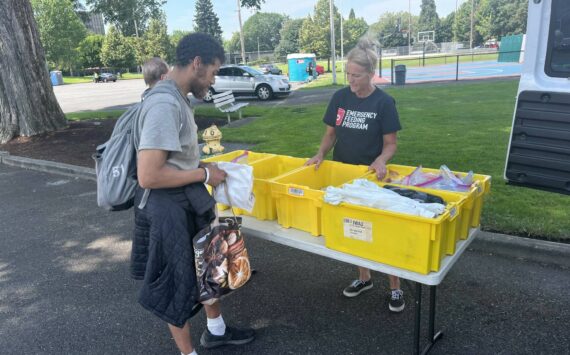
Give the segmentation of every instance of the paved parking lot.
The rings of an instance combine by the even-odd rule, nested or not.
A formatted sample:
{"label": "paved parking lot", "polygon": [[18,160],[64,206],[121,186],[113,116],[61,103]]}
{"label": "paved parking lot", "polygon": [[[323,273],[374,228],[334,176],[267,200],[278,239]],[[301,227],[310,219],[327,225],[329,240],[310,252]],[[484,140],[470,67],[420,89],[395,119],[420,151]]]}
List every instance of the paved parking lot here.
{"label": "paved parking lot", "polygon": [[[65,113],[84,111],[124,109],[137,102],[140,101],[140,95],[146,88],[143,79],[133,79],[129,80],[120,80],[116,82],[102,83],[89,83],[55,86],[54,90],[57,100]],[[303,91],[296,91],[303,85],[299,83],[292,83],[292,92],[287,98],[278,98],[267,101],[260,101],[255,96],[241,97],[235,99],[248,102],[252,105],[273,107],[272,106],[308,104],[319,102],[327,102],[337,89],[319,89]],[[197,100],[191,97],[192,104],[197,105],[207,104],[201,100]]]}
{"label": "paved parking lot", "polygon": [[[0,271],[0,354],[178,354],[165,325],[135,302],[140,284],[129,278],[128,266],[133,219],[132,212],[106,212],[95,205],[95,182],[16,168],[0,164]],[[223,301],[224,317],[228,323],[252,326],[257,330],[257,340],[243,347],[227,347],[209,351],[197,346],[197,352],[205,354],[409,354],[412,346],[414,312],[412,290],[407,282],[403,283],[407,306],[402,314],[389,314],[387,307],[387,278],[374,272],[375,288],[353,299],[342,296],[342,290],[356,274],[356,267],[259,239],[250,237],[247,241],[252,264],[258,271],[249,284]],[[436,328],[444,330],[444,338],[436,344],[431,354],[568,354],[570,335],[567,324],[570,319],[570,274],[567,266],[557,264],[549,254],[534,248],[526,248],[528,254],[503,253],[493,244],[485,245],[476,239],[471,247],[459,260],[438,288]],[[191,323],[191,332],[196,342],[205,327],[205,317],[202,311]]]}
{"label": "paved parking lot", "polygon": [[141,100],[140,96],[146,88],[143,79],[134,79],[132,80],[118,80],[117,82],[99,83],[88,83],[54,86],[54,92],[59,103],[62,109],[65,113],[81,111],[87,111],[107,109],[120,109],[125,108]]}

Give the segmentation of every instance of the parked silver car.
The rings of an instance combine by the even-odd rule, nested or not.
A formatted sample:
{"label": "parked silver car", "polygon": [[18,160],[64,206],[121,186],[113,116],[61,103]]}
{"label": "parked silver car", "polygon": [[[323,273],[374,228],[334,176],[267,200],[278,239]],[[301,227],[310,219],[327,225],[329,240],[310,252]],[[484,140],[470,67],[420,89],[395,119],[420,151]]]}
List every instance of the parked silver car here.
{"label": "parked silver car", "polygon": [[287,77],[280,75],[264,74],[258,70],[244,65],[227,65],[221,67],[218,74],[215,79],[215,83],[210,89],[203,101],[211,102],[214,94],[230,90],[233,92],[234,96],[245,95],[255,95],[261,100],[268,100],[275,96],[282,96],[289,95],[291,86]]}

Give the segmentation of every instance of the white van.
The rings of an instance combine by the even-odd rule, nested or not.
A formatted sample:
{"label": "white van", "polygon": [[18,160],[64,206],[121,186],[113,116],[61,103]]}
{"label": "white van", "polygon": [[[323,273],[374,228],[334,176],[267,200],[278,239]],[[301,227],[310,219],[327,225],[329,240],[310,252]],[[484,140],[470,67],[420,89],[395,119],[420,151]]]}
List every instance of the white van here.
{"label": "white van", "polygon": [[563,193],[570,194],[570,0],[529,0],[526,42],[523,67],[518,92],[504,176],[508,183]]}

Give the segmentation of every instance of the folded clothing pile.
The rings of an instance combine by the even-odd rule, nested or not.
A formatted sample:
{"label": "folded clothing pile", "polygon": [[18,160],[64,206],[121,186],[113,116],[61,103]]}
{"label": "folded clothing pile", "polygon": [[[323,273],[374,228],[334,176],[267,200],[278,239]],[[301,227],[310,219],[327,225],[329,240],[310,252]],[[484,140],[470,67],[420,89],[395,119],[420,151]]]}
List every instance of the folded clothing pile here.
{"label": "folded clothing pile", "polygon": [[391,189],[383,188],[368,180],[364,179],[357,179],[349,184],[345,184],[340,187],[334,187],[330,186],[325,189],[324,201],[329,204],[336,205],[344,202],[356,205],[369,207],[389,211],[402,213],[429,218],[434,218],[441,214],[445,211],[445,205],[442,203],[433,202],[433,199],[426,203],[407,197],[401,195]]}

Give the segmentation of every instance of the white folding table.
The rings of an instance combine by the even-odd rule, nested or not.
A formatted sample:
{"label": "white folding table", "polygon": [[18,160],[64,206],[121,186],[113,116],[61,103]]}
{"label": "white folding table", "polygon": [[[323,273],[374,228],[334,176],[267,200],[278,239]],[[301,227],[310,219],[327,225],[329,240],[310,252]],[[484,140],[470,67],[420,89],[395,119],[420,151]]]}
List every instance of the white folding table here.
{"label": "white folding table", "polygon": [[[428,286],[430,293],[430,301],[428,331],[428,343],[421,353],[425,354],[429,352],[433,346],[443,335],[442,331],[435,332],[436,289],[459,258],[474,239],[479,230],[478,228],[472,228],[469,233],[468,238],[457,243],[455,254],[444,258],[438,272],[432,272],[426,275],[377,262],[327,248],[323,237],[316,237],[300,230],[283,228],[274,221],[261,221],[251,217],[242,216],[242,230],[246,236],[257,237],[291,247],[351,264],[363,267],[412,281],[415,283],[415,321],[413,354],[420,354],[421,295],[422,291],[422,285]],[[223,215],[228,216],[228,212],[224,211]]]}

